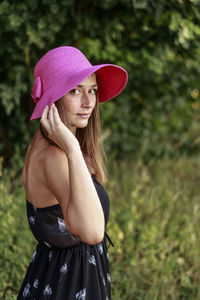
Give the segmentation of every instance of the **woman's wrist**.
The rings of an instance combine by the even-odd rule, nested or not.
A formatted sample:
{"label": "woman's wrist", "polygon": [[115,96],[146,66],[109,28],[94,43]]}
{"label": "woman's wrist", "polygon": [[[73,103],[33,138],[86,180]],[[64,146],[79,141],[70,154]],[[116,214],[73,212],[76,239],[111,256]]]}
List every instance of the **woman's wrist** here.
{"label": "woman's wrist", "polygon": [[70,159],[77,155],[78,153],[79,155],[82,154],[80,146],[78,140],[76,140],[74,141],[69,146],[69,144],[64,146],[64,150],[68,158],[69,159]]}

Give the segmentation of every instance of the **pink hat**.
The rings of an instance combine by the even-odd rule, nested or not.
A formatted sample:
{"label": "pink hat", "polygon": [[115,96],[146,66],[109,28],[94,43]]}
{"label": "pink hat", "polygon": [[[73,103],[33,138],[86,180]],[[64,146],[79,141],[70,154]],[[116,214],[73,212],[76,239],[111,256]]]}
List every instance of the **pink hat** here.
{"label": "pink hat", "polygon": [[80,50],[76,48],[68,46],[63,46],[51,50],[44,55],[37,63],[34,70],[34,76],[35,80],[31,95],[36,105],[31,117],[30,120],[40,118],[46,105],[50,105],[58,100],[71,90],[81,83],[85,79],[93,73],[97,71],[98,93],[98,98],[99,102],[104,102],[116,96],[125,88],[128,77],[127,72],[122,68],[116,65],[110,64],[104,64],[93,66],[91,64]]}

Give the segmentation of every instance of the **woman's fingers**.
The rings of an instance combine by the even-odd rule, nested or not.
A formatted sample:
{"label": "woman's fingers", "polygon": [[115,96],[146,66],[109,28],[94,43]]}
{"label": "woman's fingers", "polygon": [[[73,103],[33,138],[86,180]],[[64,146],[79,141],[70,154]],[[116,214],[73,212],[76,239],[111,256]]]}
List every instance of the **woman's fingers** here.
{"label": "woman's fingers", "polygon": [[51,130],[48,119],[49,106],[46,106],[42,114],[42,116],[40,120],[41,123],[49,133],[50,129]]}
{"label": "woman's fingers", "polygon": [[48,112],[48,104],[43,111],[41,119],[42,123],[46,118],[47,120]]}
{"label": "woman's fingers", "polygon": [[58,126],[61,121],[58,111],[54,103],[53,105],[53,114],[55,125]]}
{"label": "woman's fingers", "polygon": [[51,129],[52,131],[54,127],[54,123],[53,110],[53,105],[51,105],[49,109],[49,117],[48,115],[49,122]]}

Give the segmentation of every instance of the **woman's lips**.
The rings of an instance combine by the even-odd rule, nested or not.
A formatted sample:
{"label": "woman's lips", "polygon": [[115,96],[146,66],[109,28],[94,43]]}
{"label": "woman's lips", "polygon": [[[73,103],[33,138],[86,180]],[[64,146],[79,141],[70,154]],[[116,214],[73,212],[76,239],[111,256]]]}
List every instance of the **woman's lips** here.
{"label": "woman's lips", "polygon": [[77,114],[78,116],[85,119],[89,117],[91,115],[88,113],[86,114]]}

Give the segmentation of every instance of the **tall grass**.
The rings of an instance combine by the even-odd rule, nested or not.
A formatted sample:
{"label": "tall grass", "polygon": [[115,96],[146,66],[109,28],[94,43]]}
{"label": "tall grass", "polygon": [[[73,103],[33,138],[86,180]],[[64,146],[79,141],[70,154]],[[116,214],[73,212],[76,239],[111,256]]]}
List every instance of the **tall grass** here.
{"label": "tall grass", "polygon": [[119,165],[113,165],[109,183],[107,188],[112,202],[109,230],[108,230],[115,244],[114,249],[110,248],[113,300],[157,300],[200,299],[200,157],[189,158],[181,157],[176,160],[163,159],[162,161],[152,161],[146,166],[140,161],[127,161]]}
{"label": "tall grass", "polygon": [[[176,160],[163,159],[158,161],[150,161],[147,166],[140,160],[130,159],[121,163],[111,162],[109,169],[109,180],[106,188],[111,200],[111,213],[107,231],[115,245],[115,248],[109,247],[111,269],[112,291],[112,300],[200,300],[200,203],[199,199],[200,191],[200,157],[181,157]],[[1,225],[0,246],[0,299],[15,299],[36,243],[29,229],[26,218],[25,203],[25,195],[20,181],[14,184],[11,191],[10,174],[5,174],[1,177],[0,186],[0,221]]]}

